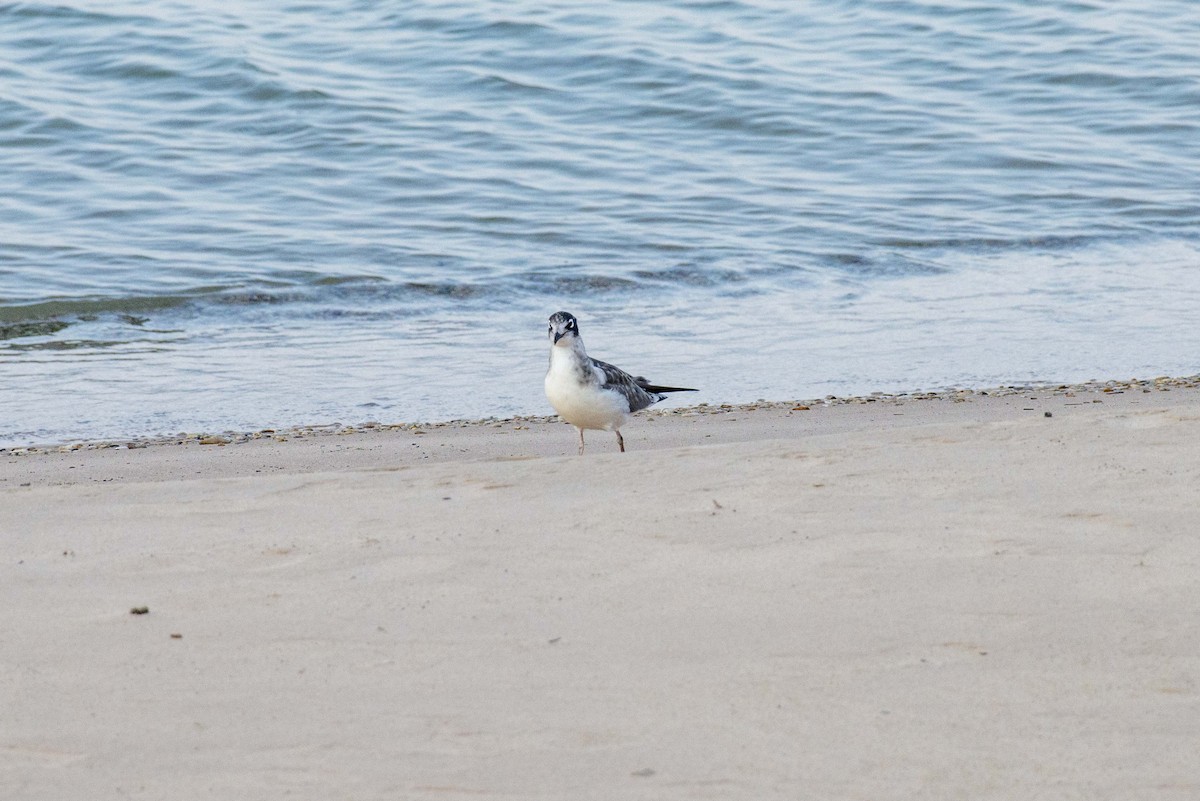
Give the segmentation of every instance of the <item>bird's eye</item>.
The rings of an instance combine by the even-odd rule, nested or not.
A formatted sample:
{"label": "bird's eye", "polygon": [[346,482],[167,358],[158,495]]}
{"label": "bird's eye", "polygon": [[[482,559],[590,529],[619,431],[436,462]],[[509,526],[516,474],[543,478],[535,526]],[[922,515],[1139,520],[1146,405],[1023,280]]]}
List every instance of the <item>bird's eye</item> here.
{"label": "bird's eye", "polygon": [[575,327],[575,320],[569,320],[566,325],[566,328],[570,329]]}

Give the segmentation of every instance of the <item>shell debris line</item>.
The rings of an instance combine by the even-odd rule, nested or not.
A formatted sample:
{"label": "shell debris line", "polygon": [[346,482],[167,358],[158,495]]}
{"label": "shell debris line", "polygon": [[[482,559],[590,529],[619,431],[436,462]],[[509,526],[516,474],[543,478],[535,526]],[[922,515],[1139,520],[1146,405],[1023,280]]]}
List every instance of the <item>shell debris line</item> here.
{"label": "shell debris line", "polygon": [[[1136,392],[1148,393],[1200,388],[1200,374],[1181,377],[1161,376],[1150,379],[1091,381],[1080,383],[1022,383],[982,389],[958,388],[894,393],[876,392],[860,396],[826,396],[822,398],[711,404],[707,403],[664,409],[651,409],[638,413],[645,419],[725,414],[763,410],[807,411],[814,408],[848,405],[887,404],[943,400],[961,403],[980,397],[1006,397],[1036,392],[1043,395],[1068,397],[1093,396],[1094,401],[1108,395]],[[410,422],[388,423],[373,421],[350,425],[339,423],[299,426],[288,429],[265,428],[250,432],[227,431],[219,434],[207,432],[139,437],[130,439],[22,446],[0,449],[0,456],[25,456],[43,453],[68,453],[81,450],[136,449],[159,445],[191,445],[218,446],[242,444],[264,439],[280,441],[329,436],[351,436],[364,433],[394,431],[421,435],[431,429],[489,427],[513,430],[527,430],[531,424],[559,422],[557,415],[517,415],[506,418],[459,419],[439,422]]]}

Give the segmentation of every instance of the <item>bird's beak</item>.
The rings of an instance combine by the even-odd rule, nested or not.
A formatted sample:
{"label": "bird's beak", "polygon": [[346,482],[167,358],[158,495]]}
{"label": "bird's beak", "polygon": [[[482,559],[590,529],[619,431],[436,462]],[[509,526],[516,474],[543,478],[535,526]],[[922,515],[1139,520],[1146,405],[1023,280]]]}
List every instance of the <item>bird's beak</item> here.
{"label": "bird's beak", "polygon": [[555,331],[554,336],[554,345],[565,335],[565,331]]}

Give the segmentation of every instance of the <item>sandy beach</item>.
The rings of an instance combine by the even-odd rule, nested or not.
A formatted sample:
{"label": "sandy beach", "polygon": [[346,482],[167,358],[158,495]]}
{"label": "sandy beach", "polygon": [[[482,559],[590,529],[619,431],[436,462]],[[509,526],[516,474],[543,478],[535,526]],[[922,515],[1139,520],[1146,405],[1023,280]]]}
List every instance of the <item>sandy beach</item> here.
{"label": "sandy beach", "polygon": [[1197,799],[1200,788],[1200,380],[1192,379],[709,407],[646,414],[624,429],[629,452],[617,454],[612,435],[589,431],[587,455],[576,457],[574,430],[550,418],[192,435],[166,440],[17,449],[0,453],[0,585],[6,613],[0,644],[0,793],[13,799],[127,798],[478,799]]}

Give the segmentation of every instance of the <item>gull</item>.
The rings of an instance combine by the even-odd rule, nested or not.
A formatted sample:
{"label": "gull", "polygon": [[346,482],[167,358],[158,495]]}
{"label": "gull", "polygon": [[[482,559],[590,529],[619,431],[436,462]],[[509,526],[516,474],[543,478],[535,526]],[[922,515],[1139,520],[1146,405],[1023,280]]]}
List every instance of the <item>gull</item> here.
{"label": "gull", "polygon": [[630,414],[665,399],[665,393],[691,391],[696,389],[652,385],[642,376],[635,377],[612,365],[588,356],[581,338],[577,319],[568,312],[560,311],[549,317],[549,338],[551,342],[549,368],[545,378],[545,392],[551,404],[562,419],[576,427],[579,433],[579,455],[584,454],[584,429],[610,430],[616,433],[620,452],[626,451],[620,429]]}

